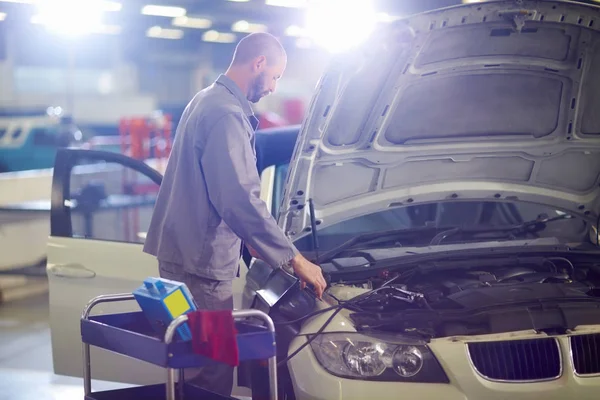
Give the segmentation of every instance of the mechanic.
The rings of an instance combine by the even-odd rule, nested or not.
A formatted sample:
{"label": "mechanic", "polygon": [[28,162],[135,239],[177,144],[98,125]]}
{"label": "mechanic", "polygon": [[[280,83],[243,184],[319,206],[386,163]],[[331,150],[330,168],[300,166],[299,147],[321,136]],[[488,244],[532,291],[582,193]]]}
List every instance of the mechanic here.
{"label": "mechanic", "polygon": [[[303,287],[310,283],[320,299],[326,286],[320,267],[303,257],[279,227],[260,197],[260,180],[257,169],[254,142],[257,121],[250,104],[273,92],[286,67],[287,57],[285,50],[275,37],[266,33],[254,33],[243,38],[237,45],[229,69],[210,86],[197,93],[187,106],[178,125],[172,149],[156,202],[143,251],[157,257],[161,277],[185,283],[190,290],[199,308],[208,310],[233,309],[232,282],[239,273],[240,260],[244,244],[253,257],[260,258],[275,268],[285,268],[297,275]],[[219,394],[230,396],[233,385],[233,368],[225,364],[199,369],[188,382]]]}

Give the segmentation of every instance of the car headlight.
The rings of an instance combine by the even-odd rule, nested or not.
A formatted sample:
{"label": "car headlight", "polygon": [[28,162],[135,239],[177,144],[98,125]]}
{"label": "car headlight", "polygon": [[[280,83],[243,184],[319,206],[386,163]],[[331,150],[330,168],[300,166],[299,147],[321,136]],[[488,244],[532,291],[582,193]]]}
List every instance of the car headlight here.
{"label": "car headlight", "polygon": [[426,345],[396,344],[356,333],[325,333],[317,336],[311,343],[311,348],[318,361],[328,372],[339,377],[365,380],[418,382],[433,383],[448,383],[449,381],[438,361]]}

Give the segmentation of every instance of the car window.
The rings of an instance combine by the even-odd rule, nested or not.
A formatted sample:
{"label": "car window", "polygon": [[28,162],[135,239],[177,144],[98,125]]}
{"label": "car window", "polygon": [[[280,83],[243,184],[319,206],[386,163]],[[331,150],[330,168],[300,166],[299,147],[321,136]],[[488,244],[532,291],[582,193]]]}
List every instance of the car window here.
{"label": "car window", "polygon": [[135,243],[143,243],[150,221],[151,216],[158,192],[159,185],[143,174],[120,164],[93,160],[81,160],[78,165],[73,168],[70,178],[70,188],[69,192],[71,212],[71,221],[73,237]]}
{"label": "car window", "polygon": [[13,131],[12,136],[13,137],[11,138],[16,139],[21,135],[22,131],[22,129],[21,128],[17,128]]}
{"label": "car window", "polygon": [[[551,218],[559,216],[560,212],[550,207],[522,202],[464,201],[448,201],[429,204],[398,207],[356,217],[341,222],[318,230],[319,244],[322,249],[332,248],[358,235],[369,233],[417,228],[429,226],[446,227],[501,226],[510,226],[535,219],[542,214]],[[566,241],[572,240],[579,241],[586,235],[587,227],[583,220],[576,218],[554,222],[547,225],[545,229],[537,233],[541,237],[557,237]],[[296,246],[302,250],[312,250],[312,240],[310,236],[306,236],[296,241]],[[431,236],[415,236],[409,245],[428,245]]]}
{"label": "car window", "polygon": [[[323,250],[337,246],[355,236],[372,232],[415,228],[434,225],[439,226],[474,226],[483,224],[491,226],[501,226],[514,225],[527,221],[533,220],[544,214],[553,217],[561,213],[550,207],[524,202],[462,201],[447,201],[443,202],[393,208],[349,219],[326,228],[318,229],[319,245]],[[539,237],[557,237],[579,241],[587,231],[587,227],[581,219],[575,218],[554,223],[547,226],[545,230],[539,233]],[[277,220],[284,192],[289,164],[282,164],[275,167],[275,173],[271,211],[273,215]],[[302,250],[312,250],[313,244],[312,237],[308,235],[296,241],[296,246]]]}
{"label": "car window", "polygon": [[33,141],[34,145],[39,146],[57,146],[58,142],[58,129],[54,127],[33,127],[30,132],[33,137]]}

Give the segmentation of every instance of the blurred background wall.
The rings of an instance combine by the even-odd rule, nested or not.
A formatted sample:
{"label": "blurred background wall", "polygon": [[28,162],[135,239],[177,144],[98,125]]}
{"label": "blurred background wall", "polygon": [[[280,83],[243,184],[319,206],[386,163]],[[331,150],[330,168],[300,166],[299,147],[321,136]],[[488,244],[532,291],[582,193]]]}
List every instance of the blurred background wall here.
{"label": "blurred background wall", "polygon": [[86,136],[115,134],[120,117],[146,115],[156,110],[171,113],[176,121],[183,108],[196,92],[210,84],[227,67],[237,41],[250,32],[267,31],[280,37],[289,54],[288,68],[276,93],[256,105],[256,112],[271,112],[291,123],[298,123],[314,88],[334,49],[324,45],[336,40],[347,43],[356,40],[356,36],[376,23],[385,23],[393,18],[428,9],[458,4],[461,0],[347,0],[361,3],[361,9],[372,11],[372,15],[351,13],[344,9],[344,0],[134,0],[120,1],[74,0],[0,0],[0,115],[9,116],[38,113],[50,107],[59,107],[62,112],[73,117]]}
{"label": "blurred background wall", "polygon": [[0,0],[0,117],[43,114],[50,107],[72,117],[86,138],[98,135],[116,135],[121,118],[147,116],[157,111],[171,115],[175,124],[184,107],[197,91],[209,85],[228,65],[236,43],[248,33],[262,31],[273,33],[282,41],[289,54],[288,68],[276,92],[256,105],[256,111],[284,124],[299,123],[316,84],[332,54],[358,43],[377,25],[423,11],[483,0],[122,0]]}

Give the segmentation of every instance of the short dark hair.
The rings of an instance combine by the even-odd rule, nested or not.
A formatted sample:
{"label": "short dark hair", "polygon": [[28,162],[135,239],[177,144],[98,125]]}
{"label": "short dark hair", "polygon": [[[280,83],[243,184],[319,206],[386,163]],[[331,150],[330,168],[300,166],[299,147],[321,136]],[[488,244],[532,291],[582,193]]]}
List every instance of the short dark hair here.
{"label": "short dark hair", "polygon": [[248,62],[257,57],[262,55],[266,57],[267,62],[270,66],[277,61],[286,58],[286,52],[279,40],[274,36],[268,33],[264,33],[263,32],[250,34],[241,39],[237,45],[233,56],[232,65],[240,65]]}

